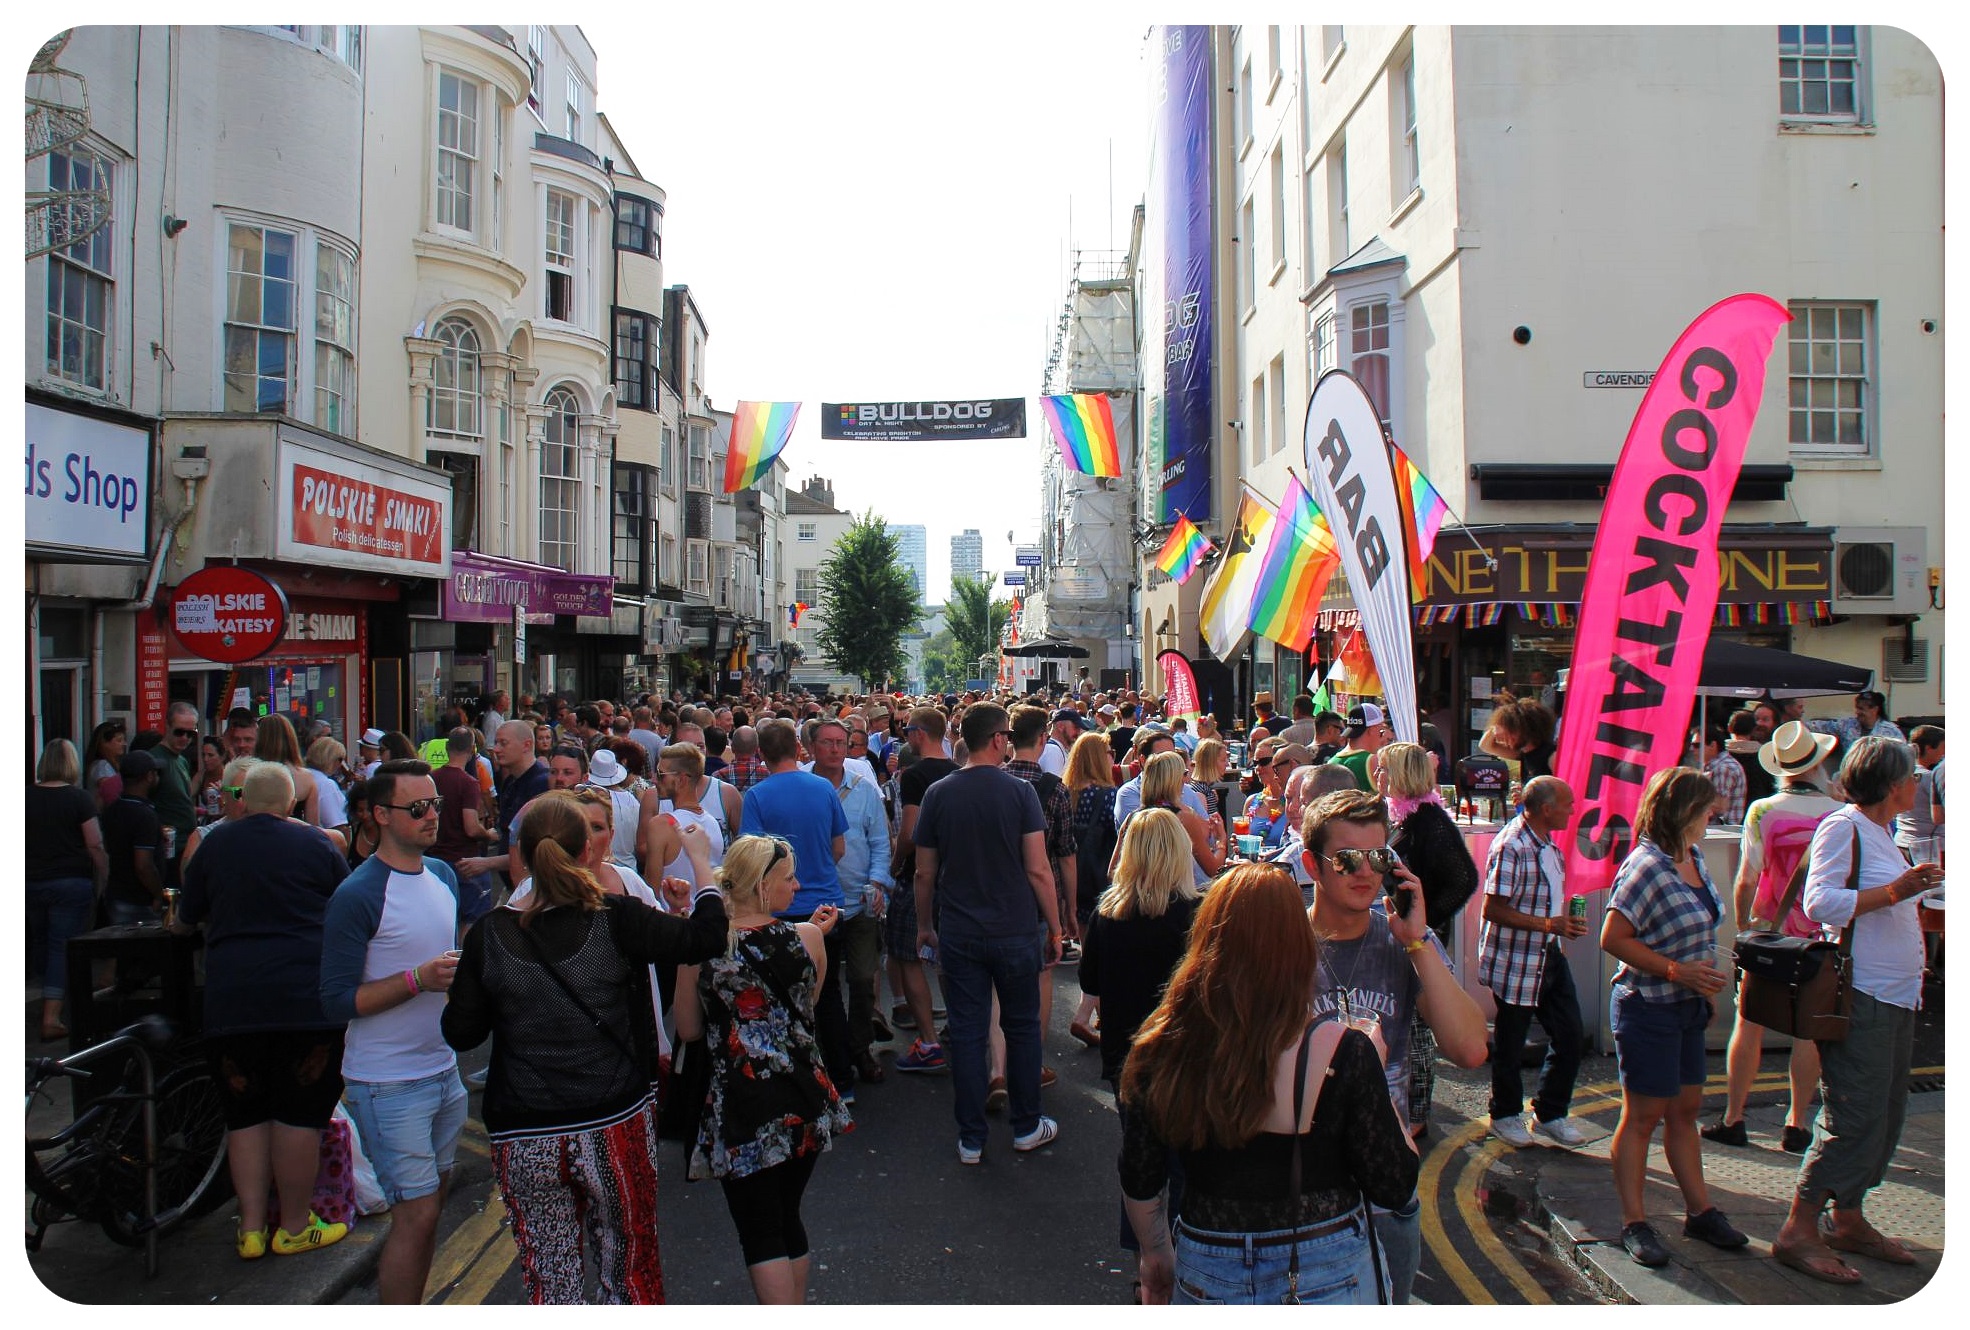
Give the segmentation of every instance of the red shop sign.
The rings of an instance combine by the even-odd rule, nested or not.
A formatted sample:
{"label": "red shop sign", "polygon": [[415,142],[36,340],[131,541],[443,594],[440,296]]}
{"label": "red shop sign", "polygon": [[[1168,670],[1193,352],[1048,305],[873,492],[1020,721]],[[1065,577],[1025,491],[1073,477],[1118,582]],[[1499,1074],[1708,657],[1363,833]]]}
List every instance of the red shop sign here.
{"label": "red shop sign", "polygon": [[171,625],[182,647],[199,658],[234,665],[262,656],[279,644],[286,629],[288,609],[284,591],[275,583],[255,571],[232,566],[210,566],[190,576],[173,591],[169,604]]}
{"label": "red shop sign", "polygon": [[293,475],[292,539],[299,544],[423,564],[442,564],[447,533],[443,504],[433,499],[358,479],[333,474],[296,462]]}

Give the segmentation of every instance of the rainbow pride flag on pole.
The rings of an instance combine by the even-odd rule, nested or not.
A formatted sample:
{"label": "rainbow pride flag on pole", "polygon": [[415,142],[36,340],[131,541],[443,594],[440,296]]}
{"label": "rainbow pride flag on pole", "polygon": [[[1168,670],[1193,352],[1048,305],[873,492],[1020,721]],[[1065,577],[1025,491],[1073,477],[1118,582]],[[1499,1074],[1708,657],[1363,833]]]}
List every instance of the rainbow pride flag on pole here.
{"label": "rainbow pride flag on pole", "polygon": [[1295,651],[1303,651],[1312,636],[1317,605],[1339,561],[1339,551],[1330,530],[1297,475],[1289,474],[1288,490],[1281,503],[1261,567],[1248,618],[1251,630]]}
{"label": "rainbow pride flag on pole", "polygon": [[1110,402],[1104,393],[1041,396],[1041,406],[1061,451],[1064,462],[1071,470],[1100,477],[1119,477],[1121,473],[1120,453]]}
{"label": "rainbow pride flag on pole", "polygon": [[1207,537],[1185,515],[1179,514],[1179,518],[1163,548],[1154,561],[1156,567],[1181,585],[1202,565],[1213,546]]}
{"label": "rainbow pride flag on pole", "polygon": [[1426,565],[1439,529],[1450,511],[1446,502],[1423,473],[1399,447],[1391,443],[1390,448],[1394,467],[1398,499],[1410,532],[1409,548],[1412,601],[1421,599],[1426,579]]}
{"label": "rainbow pride flag on pole", "polygon": [[765,477],[790,438],[800,409],[799,402],[740,402],[735,405],[726,461],[724,492],[732,493],[749,488]]}

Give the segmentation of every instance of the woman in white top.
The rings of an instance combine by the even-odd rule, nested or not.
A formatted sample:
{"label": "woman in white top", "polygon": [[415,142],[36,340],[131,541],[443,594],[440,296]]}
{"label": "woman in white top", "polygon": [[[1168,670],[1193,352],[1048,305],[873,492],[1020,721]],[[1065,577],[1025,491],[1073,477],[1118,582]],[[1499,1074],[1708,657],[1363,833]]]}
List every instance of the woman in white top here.
{"label": "woman in white top", "polygon": [[[1865,736],[1851,745],[1839,772],[1850,805],[1826,816],[1815,830],[1803,896],[1807,916],[1834,929],[1852,928],[1854,1006],[1845,1040],[1820,1043],[1823,1105],[1785,1223],[1771,1244],[1779,1262],[1828,1283],[1853,1284],[1862,1278],[1837,1253],[1857,1254],[1897,1266],[1916,1264],[1906,1246],[1874,1229],[1862,1212],[1865,1194],[1881,1184],[1899,1141],[1906,1111],[1916,1009],[1921,1005],[1924,949],[1914,898],[1942,883],[1941,869],[1931,862],[1908,867],[1892,838],[1892,820],[1910,807],[1917,787],[1915,755],[1909,745],[1897,740]],[[1831,1200],[1830,1227],[1822,1227],[1819,1216]]]}

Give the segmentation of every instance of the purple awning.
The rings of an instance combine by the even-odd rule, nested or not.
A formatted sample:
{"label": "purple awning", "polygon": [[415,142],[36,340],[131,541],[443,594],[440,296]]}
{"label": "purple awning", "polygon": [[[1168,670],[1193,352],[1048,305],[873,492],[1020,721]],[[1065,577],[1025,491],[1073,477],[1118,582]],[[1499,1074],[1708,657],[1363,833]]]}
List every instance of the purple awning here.
{"label": "purple awning", "polygon": [[553,614],[608,617],[612,611],[613,579],[607,575],[581,575],[546,566],[491,556],[472,551],[454,550],[451,557],[451,573],[444,583],[440,617],[451,622],[511,622],[517,606],[534,615]]}

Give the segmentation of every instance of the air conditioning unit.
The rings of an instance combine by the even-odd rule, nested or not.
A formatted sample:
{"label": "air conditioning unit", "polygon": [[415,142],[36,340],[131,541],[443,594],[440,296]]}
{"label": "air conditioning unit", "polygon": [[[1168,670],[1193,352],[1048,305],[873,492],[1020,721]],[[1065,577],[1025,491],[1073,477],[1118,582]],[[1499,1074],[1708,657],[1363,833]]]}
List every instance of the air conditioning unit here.
{"label": "air conditioning unit", "polygon": [[1862,615],[1919,614],[1930,608],[1926,569],[1926,528],[1891,528],[1837,527],[1833,536],[1832,603],[1835,614]]}
{"label": "air conditioning unit", "polygon": [[1901,632],[1882,638],[1882,663],[1881,680],[1886,683],[1926,683],[1929,679],[1929,641],[1919,637],[1911,639]]}

